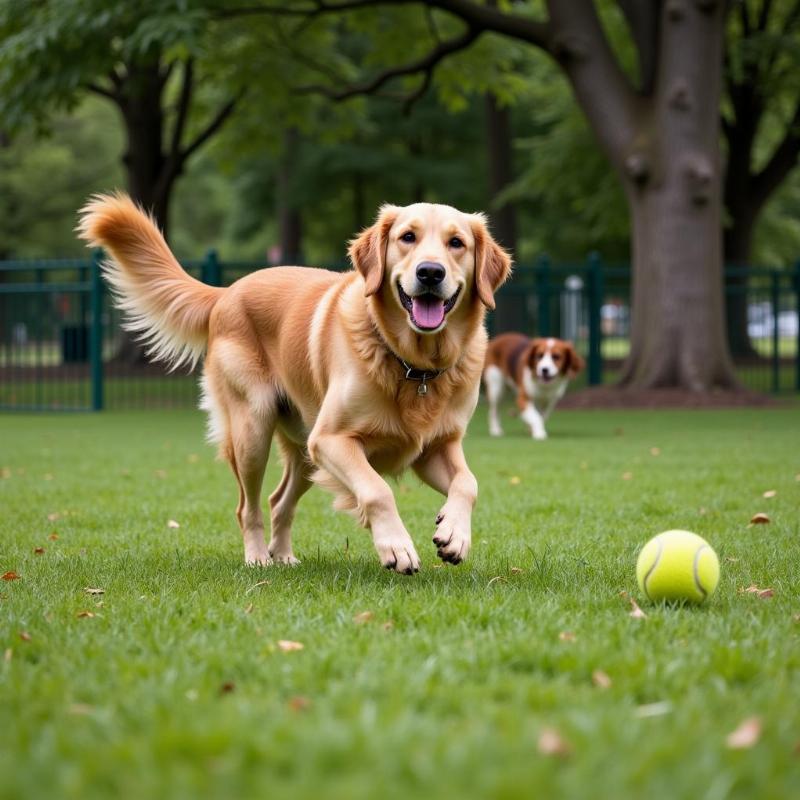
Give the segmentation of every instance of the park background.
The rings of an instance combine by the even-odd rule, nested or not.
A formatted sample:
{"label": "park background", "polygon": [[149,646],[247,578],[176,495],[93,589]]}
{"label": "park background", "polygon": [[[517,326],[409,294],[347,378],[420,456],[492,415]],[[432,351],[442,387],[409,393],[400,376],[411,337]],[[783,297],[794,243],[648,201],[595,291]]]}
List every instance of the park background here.
{"label": "park background", "polygon": [[[0,408],[0,509],[0,798],[446,797],[789,798],[800,785],[800,617],[798,293],[800,289],[800,2],[796,0],[561,0],[522,2],[507,0],[140,0],[0,0]],[[424,568],[412,581],[378,569],[368,537],[316,490],[302,500],[294,529],[299,568],[255,570],[242,565],[233,479],[204,444],[195,375],[164,374],[123,331],[100,275],[100,259],[74,238],[77,210],[93,192],[126,189],[155,215],[180,259],[196,276],[221,285],[268,263],[298,262],[343,269],[346,241],[372,220],[380,203],[441,202],[489,213],[494,233],[514,254],[518,267],[488,322],[490,329],[573,336],[590,364],[549,422],[550,440],[534,444],[518,419],[504,419],[505,438],[489,438],[482,404],[470,427],[465,450],[480,487],[470,560],[456,569],[438,564],[429,542],[440,497],[406,477],[395,486],[398,505],[420,549]],[[635,555],[649,536],[672,527],[695,530],[716,548],[723,568],[718,593],[700,609],[647,604],[635,585]],[[276,485],[281,465],[272,457],[264,485]]]}

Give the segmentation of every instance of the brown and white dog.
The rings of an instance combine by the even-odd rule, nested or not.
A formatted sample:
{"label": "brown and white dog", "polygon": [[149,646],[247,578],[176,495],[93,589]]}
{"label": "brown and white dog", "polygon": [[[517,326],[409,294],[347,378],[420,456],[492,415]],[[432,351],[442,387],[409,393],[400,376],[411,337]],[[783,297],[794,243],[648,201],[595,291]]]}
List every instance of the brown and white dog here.
{"label": "brown and white dog", "polygon": [[531,339],[519,333],[505,333],[491,340],[487,349],[485,368],[483,376],[489,408],[489,431],[492,436],[503,435],[498,413],[498,405],[506,383],[516,392],[518,408],[522,419],[529,426],[533,439],[542,440],[547,438],[545,423],[558,401],[565,393],[569,380],[577,375],[584,367],[584,360],[576,351],[571,342],[553,338],[541,338]]}
{"label": "brown and white dog", "polygon": [[[442,560],[456,564],[466,557],[471,545],[471,517],[478,486],[464,459],[462,439],[477,402],[487,340],[483,322],[486,307],[494,308],[493,294],[510,272],[510,258],[491,238],[482,214],[465,214],[449,206],[421,203],[405,207],[383,206],[375,223],[351,242],[349,253],[355,269],[346,273],[299,267],[275,267],[252,273],[227,288],[210,287],[193,279],[180,267],[151,218],[124,195],[95,197],[82,211],[79,234],[91,244],[104,246],[112,256],[104,270],[131,328],[147,340],[151,354],[173,365],[196,363],[204,353],[204,407],[209,411],[209,434],[231,466],[240,488],[237,518],[243,534],[245,561],[252,564],[295,563],[290,530],[298,501],[315,481],[336,493],[336,507],[352,511],[370,531],[382,565],[403,574],[416,573],[421,562],[382,474],[398,474],[409,467],[425,482],[446,496],[433,539]],[[271,538],[267,545],[260,500],[262,482],[273,435],[277,440],[285,463],[282,480],[270,498]]]}

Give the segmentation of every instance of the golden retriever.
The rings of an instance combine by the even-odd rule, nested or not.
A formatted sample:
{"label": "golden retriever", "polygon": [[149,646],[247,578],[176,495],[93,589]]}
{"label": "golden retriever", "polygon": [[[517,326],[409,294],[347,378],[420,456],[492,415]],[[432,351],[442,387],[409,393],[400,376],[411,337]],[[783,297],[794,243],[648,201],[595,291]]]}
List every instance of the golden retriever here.
{"label": "golden retriever", "polygon": [[[370,531],[382,565],[401,574],[413,574],[421,563],[382,474],[397,475],[410,466],[423,481],[446,496],[433,539],[441,559],[456,565],[467,556],[471,543],[471,515],[477,494],[477,483],[465,460],[461,441],[477,401],[487,339],[483,323],[486,308],[494,308],[493,294],[510,273],[511,259],[489,234],[483,214],[466,214],[446,205],[419,203],[406,207],[382,206],[375,222],[350,243],[349,254],[355,269],[345,273],[299,267],[275,267],[254,272],[226,288],[211,287],[192,278],[179,265],[156,226],[126,195],[94,196],[82,210],[78,234],[93,246],[104,246],[112,256],[103,269],[131,330],[141,334],[151,356],[175,366],[195,364],[205,351],[202,406],[209,412],[209,436],[232,467],[239,485],[238,516],[247,564],[296,563],[291,542],[291,526],[298,501],[315,481],[336,493],[335,507],[352,511]],[[259,498],[272,437],[277,437],[284,464],[283,478],[270,498],[271,538],[267,545]]]}

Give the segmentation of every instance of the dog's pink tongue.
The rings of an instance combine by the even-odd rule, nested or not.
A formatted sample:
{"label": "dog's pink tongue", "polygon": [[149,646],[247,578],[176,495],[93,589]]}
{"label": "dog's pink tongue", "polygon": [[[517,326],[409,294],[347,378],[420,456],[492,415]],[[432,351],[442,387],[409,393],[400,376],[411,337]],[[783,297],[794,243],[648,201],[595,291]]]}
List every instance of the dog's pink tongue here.
{"label": "dog's pink tongue", "polygon": [[419,326],[425,328],[437,328],[442,322],[445,315],[443,300],[429,295],[417,297],[412,298],[412,311],[414,319]]}

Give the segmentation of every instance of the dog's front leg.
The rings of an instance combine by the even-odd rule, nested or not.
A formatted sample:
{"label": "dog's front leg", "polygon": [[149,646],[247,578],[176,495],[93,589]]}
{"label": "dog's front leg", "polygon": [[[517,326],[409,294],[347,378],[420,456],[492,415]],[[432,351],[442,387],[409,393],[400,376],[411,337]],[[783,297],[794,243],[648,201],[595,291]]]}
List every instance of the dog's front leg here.
{"label": "dog's front leg", "polygon": [[413,466],[416,473],[425,483],[446,496],[447,500],[437,516],[437,528],[433,538],[439,557],[446,562],[457,564],[466,558],[471,546],[471,515],[477,496],[477,481],[467,466],[461,439],[444,442],[427,449]]}
{"label": "dog's front leg", "polygon": [[361,443],[350,435],[312,432],[308,444],[309,455],[313,463],[329,473],[354,496],[360,513],[371,530],[375,547],[384,566],[402,574],[412,574],[418,571],[420,562],[412,541],[400,518],[391,489],[370,464]]}

